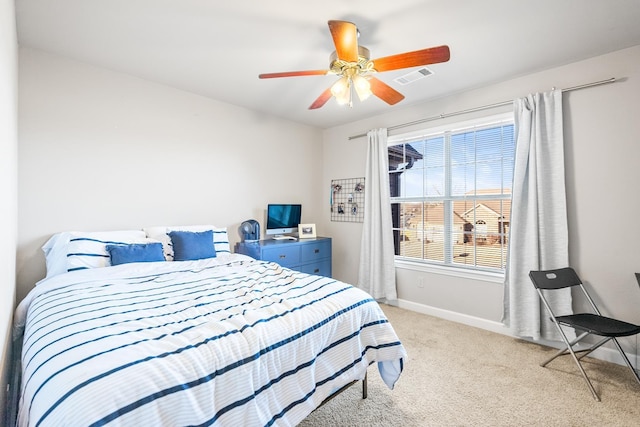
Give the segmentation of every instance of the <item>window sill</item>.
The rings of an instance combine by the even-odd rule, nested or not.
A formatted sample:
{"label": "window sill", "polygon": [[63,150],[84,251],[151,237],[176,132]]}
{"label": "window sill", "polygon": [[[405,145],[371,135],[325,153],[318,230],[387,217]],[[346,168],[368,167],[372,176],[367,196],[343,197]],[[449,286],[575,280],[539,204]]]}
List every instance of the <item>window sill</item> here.
{"label": "window sill", "polygon": [[395,263],[396,268],[430,273],[463,278],[503,284],[505,278],[504,272],[494,272],[474,270],[459,268],[451,266],[441,266],[408,260],[404,259],[396,258]]}

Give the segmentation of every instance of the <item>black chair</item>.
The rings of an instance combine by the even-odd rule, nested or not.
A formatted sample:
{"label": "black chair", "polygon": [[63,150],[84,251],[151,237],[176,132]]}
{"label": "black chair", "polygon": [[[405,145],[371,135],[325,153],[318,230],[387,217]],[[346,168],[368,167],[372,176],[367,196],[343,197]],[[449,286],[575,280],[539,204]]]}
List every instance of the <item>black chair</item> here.
{"label": "black chair", "polygon": [[[635,335],[640,333],[640,326],[608,317],[602,316],[577,274],[571,267],[559,269],[542,271],[531,271],[529,275],[544,305],[551,316],[551,319],[556,326],[566,346],[540,365],[543,367],[559,356],[571,354],[596,401],[600,401],[600,399],[580,362],[581,359],[609,341],[613,341],[626,364],[632,372],[636,380],[640,385],[640,377],[631,364],[616,338]],[[561,289],[569,287],[575,287],[580,288],[593,309],[594,313],[581,313],[566,315],[556,315],[545,297],[545,291]],[[589,335],[601,336],[601,340],[585,349],[573,349],[576,345]],[[576,332],[580,331],[580,335],[570,342],[564,332],[562,326],[573,328]]]}

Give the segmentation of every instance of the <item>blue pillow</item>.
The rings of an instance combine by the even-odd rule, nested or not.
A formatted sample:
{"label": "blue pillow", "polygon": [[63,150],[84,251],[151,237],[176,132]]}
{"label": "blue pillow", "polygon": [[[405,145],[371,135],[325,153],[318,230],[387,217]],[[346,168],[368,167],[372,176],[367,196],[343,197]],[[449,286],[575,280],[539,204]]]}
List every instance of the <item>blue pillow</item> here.
{"label": "blue pillow", "polygon": [[111,265],[115,265],[138,262],[150,262],[165,261],[162,243],[160,242],[153,242],[155,243],[139,244],[124,244],[106,245],[106,249],[110,256],[111,261]]}
{"label": "blue pillow", "polygon": [[213,242],[213,230],[208,230],[201,232],[179,231],[171,231],[168,234],[171,239],[174,253],[174,261],[194,260],[217,257]]}

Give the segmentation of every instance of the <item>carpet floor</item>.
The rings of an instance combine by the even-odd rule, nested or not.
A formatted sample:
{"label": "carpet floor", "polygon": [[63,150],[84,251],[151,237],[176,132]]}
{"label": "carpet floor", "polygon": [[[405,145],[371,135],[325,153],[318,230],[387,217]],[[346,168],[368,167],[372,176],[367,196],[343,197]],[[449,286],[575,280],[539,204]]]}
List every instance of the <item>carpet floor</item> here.
{"label": "carpet floor", "polygon": [[602,401],[595,401],[573,361],[567,357],[560,357],[543,369],[539,364],[554,353],[555,349],[453,322],[390,306],[382,305],[383,309],[407,350],[408,356],[403,373],[393,391],[389,390],[381,380],[375,365],[369,367],[368,399],[362,399],[360,384],[356,384],[314,412],[299,425],[302,427],[367,426],[640,426],[640,387],[626,367],[586,357],[583,364]]}

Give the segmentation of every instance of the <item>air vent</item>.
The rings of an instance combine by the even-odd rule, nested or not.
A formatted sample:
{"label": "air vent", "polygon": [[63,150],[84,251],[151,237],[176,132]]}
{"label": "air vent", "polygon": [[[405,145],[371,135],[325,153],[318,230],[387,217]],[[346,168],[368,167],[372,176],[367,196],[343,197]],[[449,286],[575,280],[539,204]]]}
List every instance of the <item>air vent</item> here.
{"label": "air vent", "polygon": [[416,70],[411,72],[403,76],[397,78],[393,80],[402,85],[406,85],[433,74],[433,72],[427,68],[425,67]]}

